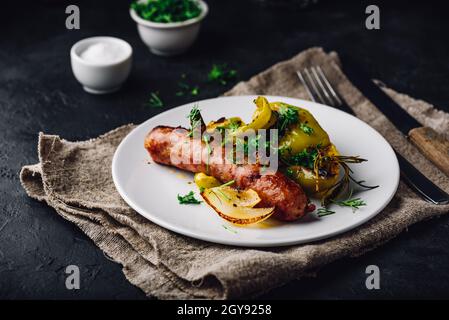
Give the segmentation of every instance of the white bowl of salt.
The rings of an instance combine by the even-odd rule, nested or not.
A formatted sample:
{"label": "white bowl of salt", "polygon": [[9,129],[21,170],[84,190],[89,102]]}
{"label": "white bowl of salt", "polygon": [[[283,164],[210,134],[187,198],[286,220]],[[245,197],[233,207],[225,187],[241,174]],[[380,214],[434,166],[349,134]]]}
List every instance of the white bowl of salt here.
{"label": "white bowl of salt", "polygon": [[117,91],[125,81],[130,73],[132,62],[132,47],[125,41],[121,39],[113,37],[91,37],[79,41],[73,45],[70,52],[72,69],[75,77],[82,85],[85,91],[95,94],[102,94]]}

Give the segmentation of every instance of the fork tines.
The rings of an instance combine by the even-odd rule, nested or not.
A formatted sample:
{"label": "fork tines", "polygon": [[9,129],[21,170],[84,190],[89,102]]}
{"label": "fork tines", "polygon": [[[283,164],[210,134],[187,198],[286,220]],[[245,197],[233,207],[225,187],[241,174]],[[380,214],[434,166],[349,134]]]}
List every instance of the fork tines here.
{"label": "fork tines", "polygon": [[297,70],[297,75],[307,91],[308,94],[314,102],[317,102],[335,107],[340,107],[343,103],[341,99],[331,85],[328,79],[320,66],[305,68],[302,72]]}

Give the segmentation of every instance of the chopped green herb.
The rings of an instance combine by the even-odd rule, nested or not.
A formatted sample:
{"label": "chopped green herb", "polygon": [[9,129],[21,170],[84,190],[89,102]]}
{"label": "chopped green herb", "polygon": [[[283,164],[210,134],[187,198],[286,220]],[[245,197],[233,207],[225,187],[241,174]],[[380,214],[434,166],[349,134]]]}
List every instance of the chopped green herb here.
{"label": "chopped green herb", "polygon": [[292,150],[292,149],[289,145],[285,144],[281,146],[278,149],[280,155],[282,156],[286,156],[287,151],[290,155]]}
{"label": "chopped green herb", "polygon": [[234,80],[235,79],[237,75],[237,71],[233,69],[227,69],[227,65],[225,64],[214,64],[208,75],[209,82],[210,81],[212,81],[217,82],[223,85],[225,85],[230,81]]}
{"label": "chopped green herb", "polygon": [[236,163],[236,159],[234,157],[234,152],[231,150],[227,152],[225,156],[227,161],[230,163],[236,164],[234,163]]}
{"label": "chopped green herb", "polygon": [[191,191],[189,193],[183,196],[182,196],[178,194],[177,197],[178,200],[180,204],[200,204],[202,201],[197,200],[194,195],[194,193],[195,192]]}
{"label": "chopped green herb", "polygon": [[352,198],[354,199],[350,199],[339,201],[332,201],[336,204],[340,206],[342,206],[351,207],[353,211],[354,212],[360,208],[362,206],[366,206],[366,203],[360,198]]}
{"label": "chopped green herb", "polygon": [[194,106],[187,117],[189,119],[191,128],[190,129],[188,136],[193,138],[193,134],[194,130],[198,128],[198,127],[202,127],[204,122],[201,115],[200,110],[197,105],[194,105]]}
{"label": "chopped green herb", "polygon": [[310,135],[314,132],[313,128],[312,128],[306,124],[304,123],[300,123],[300,128],[305,134]]}
{"label": "chopped green herb", "polygon": [[[231,132],[235,132],[241,125],[241,122],[238,121],[234,119],[231,119],[229,123],[216,127],[215,129],[220,132],[220,133],[223,137],[225,134],[225,130],[227,129],[231,131]],[[223,146],[225,142],[226,141],[223,141]]]}
{"label": "chopped green herb", "polygon": [[243,149],[244,154],[247,154],[248,150],[247,140],[246,142],[244,139],[238,138],[236,140],[236,150],[241,150]]}
{"label": "chopped green herb", "polygon": [[194,87],[190,90],[190,94],[193,96],[197,96],[199,93],[199,88],[200,87],[196,86]]}
{"label": "chopped green herb", "polygon": [[210,141],[210,137],[208,135],[204,135],[203,137],[203,141],[206,143],[206,147],[209,155],[212,154],[212,148],[211,148],[209,143]]}
{"label": "chopped green herb", "polygon": [[281,133],[284,132],[287,127],[298,122],[299,119],[297,110],[291,107],[282,105],[279,109],[278,114],[279,114],[278,121],[278,129]]}
{"label": "chopped green herb", "polygon": [[228,126],[228,130],[229,129],[233,132],[237,130],[241,125],[241,123],[239,121],[234,120],[230,121],[230,122]]}
{"label": "chopped green herb", "polygon": [[[199,93],[199,87],[197,86],[192,86],[184,82],[178,82],[178,87],[181,89],[175,94],[178,96],[183,96],[187,94],[188,93],[193,96],[197,96]],[[186,77],[185,73],[183,79],[187,78]]]}
{"label": "chopped green herb", "polygon": [[231,198],[229,197],[218,188],[213,191],[214,192],[219,193],[222,197],[229,201],[231,201]]}
{"label": "chopped green herb", "polygon": [[219,187],[223,187],[231,185],[235,183],[235,180],[231,180],[227,182],[219,186]]}
{"label": "chopped green herb", "polygon": [[178,86],[182,89],[188,90],[190,87],[189,85],[183,82],[178,82]]}
{"label": "chopped green herb", "polygon": [[210,146],[210,137],[207,135],[203,135],[203,141],[205,142],[207,150],[207,157],[206,168],[206,172],[209,173],[209,169],[210,155],[211,155],[213,150],[212,149]]}
{"label": "chopped green herb", "polygon": [[304,167],[310,169],[314,169],[315,160],[317,159],[318,154],[318,150],[317,148],[313,148],[311,149],[305,149],[299,153],[298,153],[294,155],[289,159],[289,163],[293,165],[296,165]]}
{"label": "chopped green herb", "polygon": [[150,95],[150,97],[147,103],[150,107],[163,107],[164,105],[161,99],[159,98],[158,93],[159,92],[151,92]]}
{"label": "chopped green herb", "polygon": [[217,194],[215,193],[218,193],[223,197],[229,201],[232,200],[226,194],[222,192],[220,188],[225,187],[231,185],[235,183],[235,180],[231,180],[217,187],[214,187],[212,192],[214,193],[217,198],[218,198]]}
{"label": "chopped green herb", "polygon": [[142,19],[160,23],[164,23],[179,22],[188,20],[199,16],[201,12],[201,9],[197,1],[191,0],[149,0],[145,1],[134,1],[131,3],[131,7]]}
{"label": "chopped green herb", "polygon": [[236,145],[239,146],[239,150],[243,149],[243,154],[245,155],[249,155],[250,148],[256,152],[264,149],[265,147],[265,150],[269,150],[270,146],[270,141],[264,141],[261,139],[261,135],[255,135],[257,136],[248,137],[248,139],[237,138],[236,141]]}
{"label": "chopped green herb", "polygon": [[286,173],[288,177],[293,178],[295,177],[295,173],[293,169],[289,167],[288,169],[287,167]]}
{"label": "chopped green herb", "polygon": [[258,149],[259,147],[261,135],[258,135],[254,137],[250,137],[248,140],[248,144],[247,142],[248,147],[253,145],[254,149]]}
{"label": "chopped green herb", "polygon": [[223,228],[228,231],[232,233],[237,234],[237,231],[236,231],[225,225],[222,225]]}
{"label": "chopped green herb", "polygon": [[322,217],[333,214],[336,212],[331,210],[330,210],[324,207],[322,207],[318,209],[317,212],[318,217]]}

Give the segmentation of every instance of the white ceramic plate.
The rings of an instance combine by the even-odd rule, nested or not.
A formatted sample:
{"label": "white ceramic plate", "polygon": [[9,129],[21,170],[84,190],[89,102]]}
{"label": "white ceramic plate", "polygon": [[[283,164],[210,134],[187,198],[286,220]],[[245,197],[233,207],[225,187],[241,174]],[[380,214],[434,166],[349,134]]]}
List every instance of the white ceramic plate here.
{"label": "white ceramic plate", "polygon": [[[291,223],[281,223],[271,219],[251,227],[237,227],[220,218],[213,209],[204,203],[197,205],[180,205],[177,200],[177,194],[184,195],[191,190],[195,190],[197,198],[201,200],[196,187],[192,182],[193,174],[154,163],[143,146],[145,136],[154,126],[163,125],[189,127],[187,115],[195,103],[190,103],[167,111],[148,120],[133,130],[121,143],[117,149],[113,159],[112,168],[113,180],[118,191],[125,201],[139,213],[156,224],[175,232],[198,239],[229,245],[257,247],[282,246],[309,242],[333,236],[356,227],[372,218],[389,203],[396,191],[399,180],[399,168],[396,156],[387,141],[375,130],[360,120],[344,112],[327,106],[292,98],[267,96],[269,101],[281,101],[308,109],[328,133],[342,155],[358,155],[370,161],[352,166],[356,180],[365,180],[368,185],[380,185],[379,188],[358,193],[356,197],[360,197],[368,204],[355,212],[350,208],[333,205],[329,208],[337,213],[318,219],[315,214],[311,214],[299,221]],[[240,96],[236,97],[223,97],[200,101],[199,107],[206,122],[223,117],[239,116],[245,121],[249,121],[255,108],[253,102],[254,96]]]}

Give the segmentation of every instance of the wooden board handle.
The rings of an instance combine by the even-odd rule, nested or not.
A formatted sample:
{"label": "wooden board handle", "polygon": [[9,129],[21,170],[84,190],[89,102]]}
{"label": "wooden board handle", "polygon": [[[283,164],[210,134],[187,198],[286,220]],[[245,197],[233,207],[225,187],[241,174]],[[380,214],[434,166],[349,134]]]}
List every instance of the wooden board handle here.
{"label": "wooden board handle", "polygon": [[423,154],[427,158],[431,161],[441,170],[449,177],[449,141],[432,129],[427,127],[413,128],[409,133],[409,137],[412,142]]}

